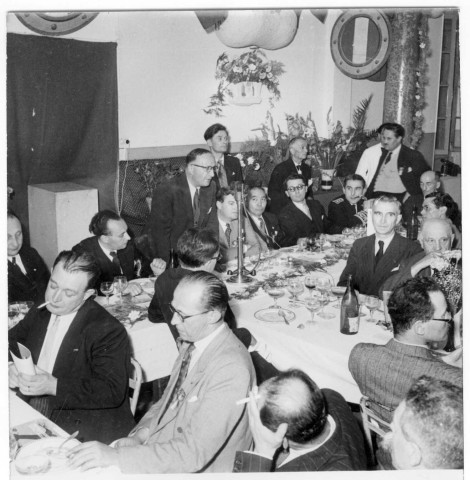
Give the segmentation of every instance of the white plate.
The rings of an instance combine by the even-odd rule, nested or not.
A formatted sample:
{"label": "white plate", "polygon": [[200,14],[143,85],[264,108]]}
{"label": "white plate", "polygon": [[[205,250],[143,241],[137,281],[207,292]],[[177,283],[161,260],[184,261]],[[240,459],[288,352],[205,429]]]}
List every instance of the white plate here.
{"label": "white plate", "polygon": [[71,449],[80,444],[79,440],[73,439],[69,440],[62,448],[60,452],[50,452],[51,449],[56,449],[62,444],[65,439],[61,437],[50,437],[34,441],[22,447],[17,454],[15,461],[15,467],[21,473],[33,474],[51,470],[55,471],[68,469],[66,456]]}
{"label": "white plate", "polygon": [[[279,309],[273,308],[268,308],[257,311],[255,314],[255,318],[262,321],[273,323],[279,323],[277,322],[285,323],[283,316],[279,315]],[[295,313],[290,310],[283,308],[284,313],[287,320],[289,322],[293,321],[296,318]]]}

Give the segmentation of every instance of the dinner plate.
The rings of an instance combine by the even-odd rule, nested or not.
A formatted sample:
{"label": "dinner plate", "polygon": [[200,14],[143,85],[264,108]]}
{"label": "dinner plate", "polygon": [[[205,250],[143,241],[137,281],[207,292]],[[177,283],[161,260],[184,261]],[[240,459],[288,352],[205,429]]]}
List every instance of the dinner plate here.
{"label": "dinner plate", "polygon": [[27,444],[21,448],[16,456],[15,463],[15,467],[19,473],[26,474],[33,474],[42,473],[46,471],[54,471],[67,470],[67,453],[81,442],[75,439],[70,440],[61,448],[60,452],[52,451],[59,447],[65,440],[61,437],[50,437],[40,439]]}
{"label": "dinner plate", "polygon": [[[255,314],[255,318],[262,321],[273,323],[280,323],[278,322],[284,323],[284,317],[278,314],[280,309],[272,308],[268,308],[257,311]],[[296,318],[295,313],[289,310],[283,308],[284,315],[287,321],[290,322]]]}

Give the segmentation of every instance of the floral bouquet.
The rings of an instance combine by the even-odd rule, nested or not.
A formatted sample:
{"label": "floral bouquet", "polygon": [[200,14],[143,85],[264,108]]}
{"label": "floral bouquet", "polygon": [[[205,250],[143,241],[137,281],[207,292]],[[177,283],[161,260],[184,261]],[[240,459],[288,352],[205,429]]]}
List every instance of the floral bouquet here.
{"label": "floral bouquet", "polygon": [[436,281],[442,289],[453,310],[452,314],[456,312],[461,308],[462,284],[462,275],[461,268],[459,264],[462,255],[461,250],[452,250],[443,253],[442,255],[434,260],[431,265],[433,276]]}
{"label": "floral bouquet", "polygon": [[146,197],[152,197],[154,189],[160,184],[178,175],[183,172],[183,169],[174,166],[166,162],[162,162],[158,161],[146,162],[135,167],[134,166],[134,171],[137,175],[145,190]]}

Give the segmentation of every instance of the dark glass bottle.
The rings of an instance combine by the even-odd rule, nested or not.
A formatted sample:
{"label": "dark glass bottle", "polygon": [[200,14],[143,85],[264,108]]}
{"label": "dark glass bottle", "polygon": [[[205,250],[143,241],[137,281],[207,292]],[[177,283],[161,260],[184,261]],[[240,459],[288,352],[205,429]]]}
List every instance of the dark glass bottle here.
{"label": "dark glass bottle", "polygon": [[178,259],[177,253],[175,252],[173,248],[171,248],[170,251],[170,256],[167,269],[168,268],[177,268],[179,264]]}
{"label": "dark glass bottle", "polygon": [[419,225],[418,212],[418,208],[419,207],[415,206],[413,208],[411,217],[407,225],[407,238],[411,240],[417,240],[418,236]]}
{"label": "dark glass bottle", "polygon": [[348,275],[348,280],[347,287],[341,303],[340,326],[340,332],[347,335],[357,334],[359,327],[359,304],[358,299],[352,284],[352,275]]}

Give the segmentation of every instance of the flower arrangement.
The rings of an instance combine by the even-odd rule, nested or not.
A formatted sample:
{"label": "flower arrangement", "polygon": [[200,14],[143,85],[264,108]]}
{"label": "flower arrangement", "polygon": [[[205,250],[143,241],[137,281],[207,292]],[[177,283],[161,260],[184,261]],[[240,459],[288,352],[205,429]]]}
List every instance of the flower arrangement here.
{"label": "flower arrangement", "polygon": [[436,258],[431,265],[433,276],[442,289],[452,309],[453,313],[457,312],[461,308],[462,285],[462,272],[459,264],[462,254],[461,250],[453,250],[444,252],[442,256]]}
{"label": "flower arrangement", "polygon": [[202,110],[208,114],[213,114],[217,117],[222,116],[222,107],[227,105],[225,99],[226,95],[233,96],[228,86],[244,82],[255,82],[263,84],[271,94],[269,101],[273,107],[273,100],[279,100],[280,96],[280,92],[278,87],[279,81],[279,76],[284,73],[284,66],[281,62],[269,60],[266,55],[261,49],[255,47],[232,60],[231,61],[225,52],[217,58],[215,77],[219,81],[217,92],[211,96],[208,108]]}
{"label": "flower arrangement", "polygon": [[145,190],[146,197],[152,197],[155,188],[164,181],[166,181],[178,175],[183,172],[183,169],[171,165],[171,163],[156,161],[143,163],[145,164],[140,164],[136,167],[134,167],[134,171],[137,175]]}

